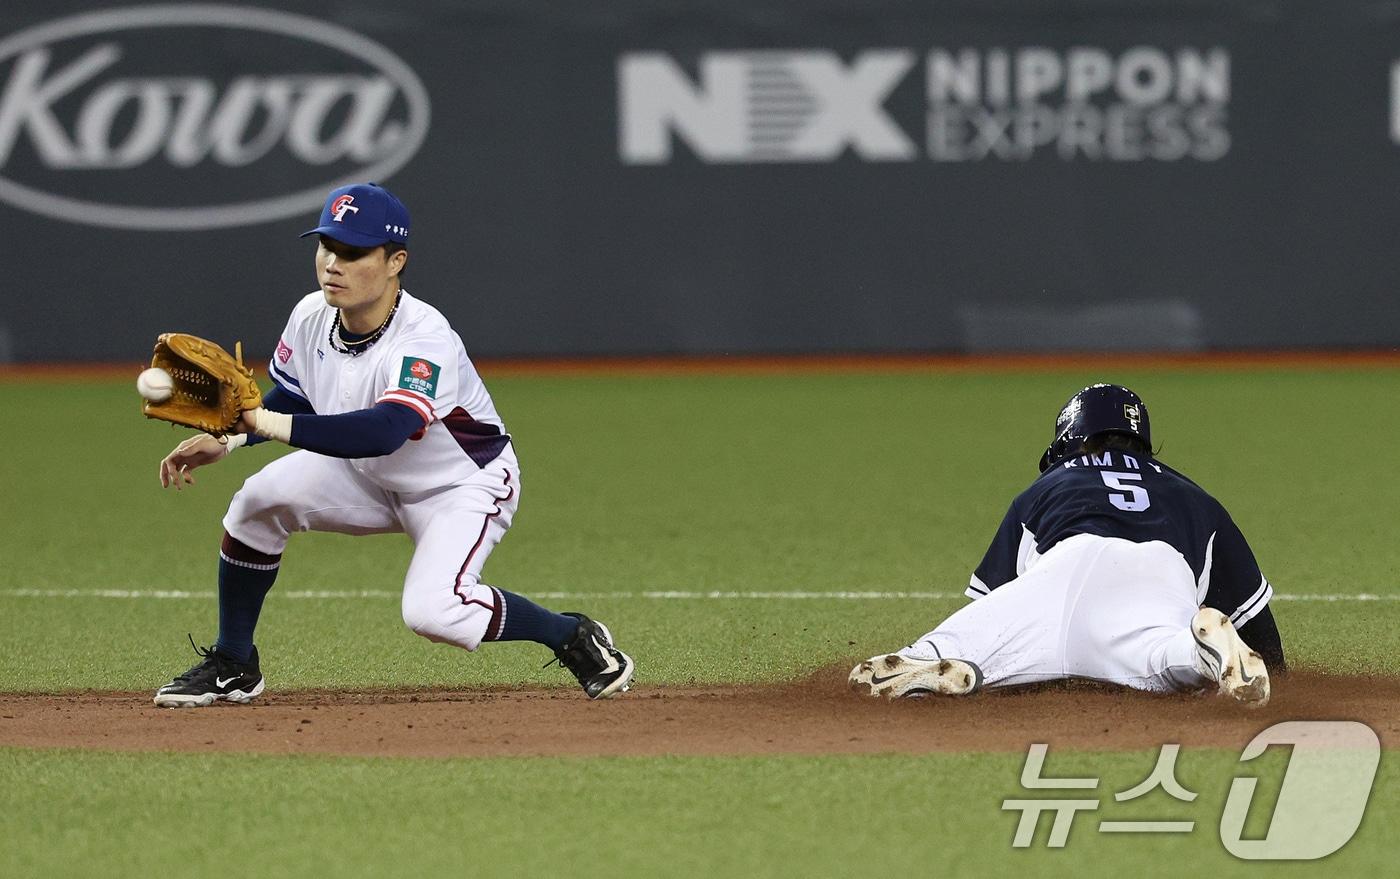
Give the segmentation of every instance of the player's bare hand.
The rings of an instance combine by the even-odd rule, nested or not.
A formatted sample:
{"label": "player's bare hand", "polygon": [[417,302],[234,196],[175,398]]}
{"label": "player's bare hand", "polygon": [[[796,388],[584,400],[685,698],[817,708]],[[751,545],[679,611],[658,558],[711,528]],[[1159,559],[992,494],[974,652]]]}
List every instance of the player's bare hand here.
{"label": "player's bare hand", "polygon": [[244,410],[235,424],[233,428],[233,432],[253,435],[256,433],[256,422],[254,414],[254,410]]}
{"label": "player's bare hand", "polygon": [[195,484],[191,471],[197,468],[220,460],[229,453],[229,446],[209,434],[199,434],[183,441],[161,461],[159,475],[162,487],[166,488],[173,484],[180,491],[183,484]]}

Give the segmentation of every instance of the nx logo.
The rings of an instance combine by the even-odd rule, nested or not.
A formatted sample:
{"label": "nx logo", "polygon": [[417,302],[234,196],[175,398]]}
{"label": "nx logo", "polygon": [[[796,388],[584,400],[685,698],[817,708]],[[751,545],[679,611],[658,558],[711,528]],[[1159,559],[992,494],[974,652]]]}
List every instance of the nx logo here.
{"label": "nx logo", "polygon": [[671,130],[678,132],[701,158],[708,162],[825,161],[836,158],[848,147],[865,160],[908,160],[917,156],[917,147],[883,109],[883,103],[916,62],[916,54],[907,50],[876,50],[863,53],[848,65],[830,51],[707,52],[699,63],[699,86],[667,54],[639,53],[624,55],[619,62],[622,158],[629,164],[657,164],[669,161],[672,151]]}
{"label": "nx logo", "polygon": [[[666,53],[626,53],[618,61],[619,153],[624,164],[667,164],[678,140],[705,163],[830,162],[847,153],[864,162],[914,161],[922,156],[935,162],[1028,161],[1043,155],[1063,161],[1217,161],[1229,152],[1230,52],[1224,47],[1137,45],[1114,49],[1089,45],[933,47],[922,55],[908,49],[871,49],[846,62],[829,50],[703,52],[693,70],[684,70]],[[905,81],[923,88],[923,120],[914,119],[903,102],[896,104],[897,121],[886,102]]]}

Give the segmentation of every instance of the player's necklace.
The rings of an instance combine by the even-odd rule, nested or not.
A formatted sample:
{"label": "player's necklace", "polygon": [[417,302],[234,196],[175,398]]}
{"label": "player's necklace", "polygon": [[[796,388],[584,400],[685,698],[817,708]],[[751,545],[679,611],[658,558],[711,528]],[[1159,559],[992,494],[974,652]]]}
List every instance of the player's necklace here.
{"label": "player's necklace", "polygon": [[379,327],[369,335],[355,341],[345,340],[339,308],[337,311],[329,335],[329,343],[333,349],[340,353],[352,356],[358,356],[366,351],[385,334],[396,312],[401,300],[402,290],[396,296],[394,305]]}

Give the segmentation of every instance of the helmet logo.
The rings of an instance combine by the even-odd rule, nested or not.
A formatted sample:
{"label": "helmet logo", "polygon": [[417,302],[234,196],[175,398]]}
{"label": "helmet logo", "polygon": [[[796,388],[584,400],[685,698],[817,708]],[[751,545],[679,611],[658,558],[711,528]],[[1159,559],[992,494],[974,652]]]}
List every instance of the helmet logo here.
{"label": "helmet logo", "polygon": [[1141,416],[1139,408],[1136,404],[1124,404],[1123,411],[1126,418],[1132,431],[1136,432],[1140,432],[1140,424]]}
{"label": "helmet logo", "polygon": [[1082,407],[1082,400],[1077,396],[1070,400],[1062,410],[1057,419],[1056,424],[1058,428],[1071,422],[1077,417]]}

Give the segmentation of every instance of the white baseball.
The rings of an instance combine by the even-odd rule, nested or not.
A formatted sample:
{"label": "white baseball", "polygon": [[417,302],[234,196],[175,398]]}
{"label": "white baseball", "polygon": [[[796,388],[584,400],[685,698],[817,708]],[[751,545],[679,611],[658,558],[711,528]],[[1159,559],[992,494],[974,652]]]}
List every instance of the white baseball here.
{"label": "white baseball", "polygon": [[137,389],[142,398],[153,403],[160,403],[169,399],[173,390],[173,382],[171,376],[166,370],[156,367],[152,367],[141,372],[137,380]]}

